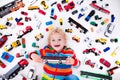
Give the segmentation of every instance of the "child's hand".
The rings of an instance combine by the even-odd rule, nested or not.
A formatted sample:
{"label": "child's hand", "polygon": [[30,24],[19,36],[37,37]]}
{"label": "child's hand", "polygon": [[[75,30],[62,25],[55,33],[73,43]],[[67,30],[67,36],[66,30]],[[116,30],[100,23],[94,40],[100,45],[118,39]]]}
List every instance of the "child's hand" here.
{"label": "child's hand", "polygon": [[33,61],[42,63],[43,62],[43,58],[42,60],[41,57],[36,54],[31,54],[31,57]]}
{"label": "child's hand", "polygon": [[68,57],[66,60],[65,64],[71,65],[74,64],[74,59],[72,57]]}

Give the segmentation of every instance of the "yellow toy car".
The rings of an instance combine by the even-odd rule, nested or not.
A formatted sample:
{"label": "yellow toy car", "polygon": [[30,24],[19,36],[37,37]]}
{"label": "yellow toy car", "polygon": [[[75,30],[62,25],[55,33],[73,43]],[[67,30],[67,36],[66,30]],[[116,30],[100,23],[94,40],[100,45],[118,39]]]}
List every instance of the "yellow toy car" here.
{"label": "yellow toy car", "polygon": [[107,40],[108,39],[103,38],[100,38],[95,40],[96,42],[100,42],[102,44],[106,44]]}
{"label": "yellow toy car", "polygon": [[38,41],[45,36],[42,35],[42,33],[40,33],[36,35],[35,38],[37,41]]}
{"label": "yellow toy car", "polygon": [[59,20],[60,25],[63,25],[63,19],[61,17]]}
{"label": "yellow toy car", "polygon": [[18,40],[14,42],[11,43],[13,44],[11,44],[13,48],[14,48],[21,45],[20,41]]}
{"label": "yellow toy car", "polygon": [[28,10],[35,10],[40,8],[37,6],[30,6],[29,5]]}
{"label": "yellow toy car", "polygon": [[0,24],[0,30],[5,29],[7,29],[7,27],[2,24]]}
{"label": "yellow toy car", "polygon": [[115,63],[120,66],[120,60],[117,60]]}
{"label": "yellow toy car", "polygon": [[79,37],[75,35],[71,38],[77,42],[80,42],[80,37]]}
{"label": "yellow toy car", "polygon": [[43,6],[44,10],[48,9],[48,6],[45,1],[41,1],[41,5]]}

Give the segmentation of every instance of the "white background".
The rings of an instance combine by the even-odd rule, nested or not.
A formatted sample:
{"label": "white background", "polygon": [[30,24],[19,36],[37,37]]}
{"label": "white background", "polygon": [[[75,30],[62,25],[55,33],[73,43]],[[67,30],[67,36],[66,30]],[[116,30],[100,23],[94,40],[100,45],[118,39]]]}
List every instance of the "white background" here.
{"label": "white background", "polygon": [[[66,33],[68,36],[68,41],[67,45],[72,48],[75,52],[77,57],[81,62],[81,64],[80,68],[77,69],[73,68],[73,74],[75,74],[82,80],[88,80],[80,76],[80,71],[83,70],[92,72],[97,73],[103,74],[107,74],[107,72],[106,71],[111,68],[117,66],[115,63],[116,60],[120,60],[120,52],[119,54],[120,49],[118,48],[116,52],[117,55],[114,57],[111,56],[111,54],[115,48],[119,46],[120,45],[120,41],[117,42],[119,43],[111,43],[110,40],[112,38],[118,38],[118,40],[120,39],[119,34],[120,36],[120,31],[119,22],[120,18],[119,14],[120,12],[119,5],[120,1],[118,0],[102,0],[104,1],[97,0],[98,3],[96,4],[100,5],[100,6],[105,4],[108,3],[109,5],[106,9],[110,11],[110,13],[109,15],[101,12],[95,9],[88,5],[90,4],[92,0],[84,0],[84,2],[80,5],[76,4],[78,3],[76,2],[80,0],[75,0],[75,8],[67,12],[66,13],[64,7],[62,12],[59,12],[56,5],[55,5],[51,7],[50,5],[54,2],[56,1],[61,4],[61,0],[46,0],[46,4],[50,7],[46,10],[45,11],[40,3],[40,0],[39,0],[33,5],[36,5],[40,7],[40,9],[44,10],[46,13],[46,15],[41,15],[43,14],[38,13],[38,10],[28,11],[27,9],[30,4],[30,2],[33,0],[23,0],[24,4],[25,2],[25,7],[20,9],[17,11],[9,14],[0,19],[0,24],[5,24],[7,20],[7,18],[11,17],[15,18],[11,21],[10,21],[13,25],[7,29],[1,30],[0,31],[3,35],[6,34],[12,34],[12,36],[10,37],[8,37],[8,41],[5,44],[0,50],[0,55],[1,57],[1,53],[4,52],[4,46],[11,43],[12,42],[17,40],[17,35],[19,32],[19,30],[24,30],[26,26],[32,26],[33,30],[32,32],[27,34],[24,36],[23,36],[26,40],[26,47],[25,49],[20,46],[16,48],[15,48],[9,52],[7,53],[9,53],[15,57],[14,60],[10,63],[6,61],[1,58],[0,59],[1,60],[8,66],[4,69],[0,67],[0,73],[1,75],[6,73],[9,70],[15,65],[16,65],[18,61],[26,57],[16,58],[15,55],[17,54],[16,53],[20,52],[21,53],[23,49],[27,51],[28,53],[35,50],[38,50],[46,45],[47,45],[47,37],[49,32],[47,32],[45,28],[50,27],[45,24],[48,21],[53,21],[53,26],[62,28],[63,30],[68,29],[68,28],[73,30],[73,32],[71,33]],[[21,79],[20,74],[24,75],[26,77],[29,70],[32,66],[36,66],[35,75],[39,75],[39,80],[40,80],[42,72],[43,72],[42,68],[43,64],[34,62],[29,59],[26,59],[29,61],[29,65],[22,71],[20,71],[18,75],[14,78],[11,80],[16,80]],[[84,42],[84,40],[87,36],[88,37],[93,41],[91,47],[94,47],[102,52],[103,53],[99,56],[95,56],[95,55],[91,53],[89,54],[83,54],[82,51],[88,48],[89,48],[89,42]],[[68,17],[71,17],[82,25],[90,31],[86,34],[80,33],[79,30],[72,26],[68,23]],[[115,29],[114,29],[112,34],[108,37],[106,37],[104,36],[104,32],[107,26],[107,24],[111,22],[111,15],[114,14],[115,18],[115,20],[113,24],[115,25]],[[98,15],[103,18],[101,20],[97,20],[95,21],[94,17],[91,18],[89,22],[87,22],[85,21],[85,17],[88,15],[91,10],[95,10],[95,15]],[[96,65],[103,66],[103,69],[101,70],[96,67],[92,68],[90,66],[83,64],[85,63],[84,60],[86,59],[90,59],[93,63],[94,61]],[[101,64],[99,61],[100,58],[104,58],[110,62],[111,64],[110,68],[108,68]],[[107,39],[108,40],[106,45],[103,45],[99,43],[95,43],[94,41],[98,38],[102,38],[102,37]],[[23,11],[28,12],[28,17],[31,17],[32,21],[26,22],[25,22],[24,17],[26,17],[19,12]],[[120,69],[119,69],[115,71],[114,75],[112,75],[113,79],[114,80],[120,80]],[[55,10],[55,14],[57,15],[57,19],[56,20],[50,19],[50,16],[51,8],[54,8]],[[24,24],[25,25],[21,26],[16,25],[15,17],[19,18],[21,17],[23,18],[22,22],[24,22]],[[34,36],[39,33],[42,33],[44,36],[44,38],[39,41],[36,41],[34,37]],[[37,17],[42,23],[39,30],[36,26],[37,26],[37,22],[34,16],[38,16]],[[72,37],[75,35],[76,35],[80,37],[80,41],[79,43],[73,40],[72,41]],[[109,22],[104,25],[99,24],[106,18],[110,19],[109,20]],[[99,26],[95,27],[91,25],[90,24],[91,21],[94,21],[98,23],[98,25]],[[33,48],[32,45],[33,42],[35,42],[41,47],[39,48]],[[9,1],[10,3],[10,0],[2,0],[4,1],[0,1],[0,5],[4,5],[5,4]],[[80,13],[84,13],[85,15],[79,19],[77,18],[79,14]],[[76,10],[77,8],[78,12],[78,13],[74,15],[71,14],[72,11]],[[63,25],[61,26],[59,22],[59,18],[62,18],[63,20]],[[105,47],[110,47],[110,50],[106,52],[103,52],[103,49],[107,48]],[[87,10],[83,12],[80,11],[81,8],[84,8],[87,7]],[[94,32],[91,32],[90,28],[92,27],[94,28]],[[67,4],[63,4],[62,7],[65,5]],[[102,31],[98,31],[101,29],[102,29]],[[71,0],[69,0],[70,3]],[[22,40],[20,39],[19,39],[20,41]]]}

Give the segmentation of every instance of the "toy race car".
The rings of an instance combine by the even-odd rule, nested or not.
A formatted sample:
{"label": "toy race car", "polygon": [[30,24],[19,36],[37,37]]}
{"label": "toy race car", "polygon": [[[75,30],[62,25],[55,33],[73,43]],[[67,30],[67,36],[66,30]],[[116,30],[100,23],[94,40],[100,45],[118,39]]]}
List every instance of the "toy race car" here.
{"label": "toy race car", "polygon": [[58,63],[60,64],[65,62],[67,57],[63,57],[51,56],[43,56],[41,57],[44,61],[45,62]]}
{"label": "toy race car", "polygon": [[103,58],[100,58],[99,62],[100,60],[100,64],[101,63],[107,67],[109,68],[111,66],[110,62],[109,62]]}

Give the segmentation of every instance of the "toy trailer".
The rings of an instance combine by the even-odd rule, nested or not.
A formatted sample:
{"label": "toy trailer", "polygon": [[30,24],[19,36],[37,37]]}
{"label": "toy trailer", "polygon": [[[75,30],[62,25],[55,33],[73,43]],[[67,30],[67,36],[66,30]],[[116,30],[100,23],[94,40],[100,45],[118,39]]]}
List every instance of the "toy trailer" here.
{"label": "toy trailer", "polygon": [[79,23],[75,21],[75,20],[70,17],[69,16],[68,21],[70,24],[72,23],[76,25],[76,28],[80,28],[81,29],[80,33],[81,31],[85,34],[89,31]]}
{"label": "toy trailer", "polygon": [[80,71],[80,75],[82,76],[86,76],[86,78],[90,78],[88,77],[93,78],[96,80],[112,80],[112,77],[108,75],[106,75],[95,73],[84,71]]}
{"label": "toy trailer", "polygon": [[17,75],[19,71],[24,69],[29,63],[28,62],[26,59],[21,59],[16,65],[5,74],[4,73],[3,77],[8,80],[13,78]]}
{"label": "toy trailer", "polygon": [[22,2],[22,0],[15,0],[13,1],[8,3],[2,6],[0,6],[0,18],[1,18],[8,14],[12,12],[11,10],[14,8],[17,8],[17,11],[22,5],[21,6],[17,6],[20,5],[19,3],[21,2],[21,4],[23,4],[24,7],[24,4]]}

